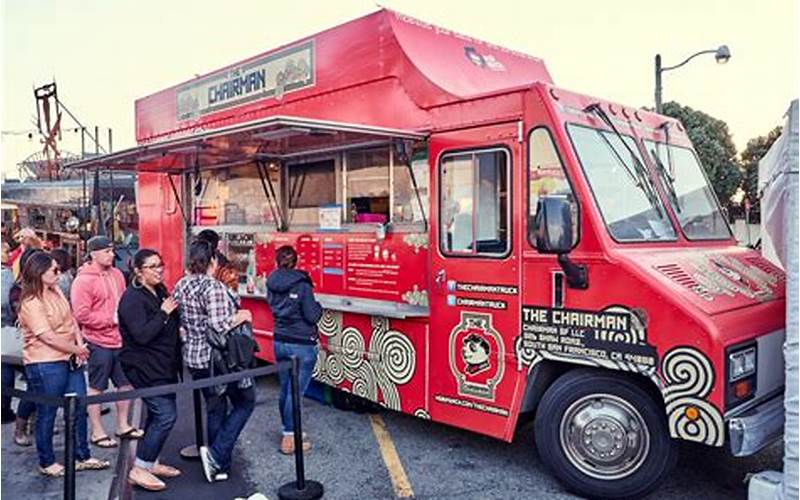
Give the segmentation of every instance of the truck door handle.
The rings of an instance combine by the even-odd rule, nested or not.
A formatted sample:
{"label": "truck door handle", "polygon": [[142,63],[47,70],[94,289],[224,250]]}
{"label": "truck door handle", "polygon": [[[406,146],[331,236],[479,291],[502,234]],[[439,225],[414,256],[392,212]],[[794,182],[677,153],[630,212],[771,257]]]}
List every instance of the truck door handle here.
{"label": "truck door handle", "polygon": [[446,277],[446,273],[444,269],[441,269],[436,273],[435,278],[435,282],[437,286],[437,287],[441,288],[441,287],[445,281]]}

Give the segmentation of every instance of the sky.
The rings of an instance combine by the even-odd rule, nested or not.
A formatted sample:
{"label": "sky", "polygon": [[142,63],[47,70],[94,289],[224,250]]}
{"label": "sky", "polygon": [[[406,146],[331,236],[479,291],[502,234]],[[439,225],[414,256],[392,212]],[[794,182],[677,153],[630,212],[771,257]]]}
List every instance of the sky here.
{"label": "sky", "polygon": [[[654,106],[654,55],[660,52],[665,67],[676,64],[697,51],[729,45],[732,56],[727,65],[716,64],[713,55],[701,56],[680,68],[663,74],[664,102],[675,100],[727,122],[738,150],[743,150],[748,140],[781,125],[790,101],[798,96],[798,2],[794,0],[731,1],[723,0],[675,0],[658,2],[635,0],[481,1],[459,0],[385,0],[381,5],[431,23],[544,59],[556,86],[632,106]],[[42,149],[38,137],[29,140],[26,133],[34,128],[36,111],[32,88],[56,80],[61,101],[91,130],[98,125],[105,146],[108,128],[113,129],[113,150],[134,146],[134,100],[159,90],[375,11],[379,4],[367,0],[218,1],[196,0],[0,0],[1,29],[0,158],[4,175],[16,177],[16,164]],[[65,132],[61,150],[80,153],[79,133]],[[64,128],[75,125],[64,117]]]}

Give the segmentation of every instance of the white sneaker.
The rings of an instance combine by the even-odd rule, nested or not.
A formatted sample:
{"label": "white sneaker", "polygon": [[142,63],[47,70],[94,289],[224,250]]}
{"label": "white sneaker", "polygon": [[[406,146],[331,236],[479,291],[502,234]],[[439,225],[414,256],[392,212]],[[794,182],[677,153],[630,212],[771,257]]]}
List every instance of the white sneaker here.
{"label": "white sneaker", "polygon": [[219,472],[214,476],[214,480],[217,481],[227,481],[228,479],[228,474],[224,472]]}
{"label": "white sneaker", "polygon": [[211,456],[209,449],[205,446],[201,446],[199,449],[199,454],[201,461],[205,477],[209,483],[213,483],[215,481],[215,477],[217,473],[213,463],[213,459]]}

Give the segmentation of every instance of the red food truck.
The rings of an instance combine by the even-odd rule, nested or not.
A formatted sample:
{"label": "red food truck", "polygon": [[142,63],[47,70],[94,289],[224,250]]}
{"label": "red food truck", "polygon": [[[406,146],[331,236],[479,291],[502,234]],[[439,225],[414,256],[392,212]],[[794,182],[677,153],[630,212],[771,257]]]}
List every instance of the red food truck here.
{"label": "red food truck", "polygon": [[541,60],[384,9],[135,101],[136,148],[83,162],[77,166],[137,169],[141,246],[160,249],[167,263],[167,281],[172,284],[183,274],[187,244],[195,233],[208,228],[222,234],[223,251],[240,267],[240,296],[252,312],[263,359],[272,360],[272,324],[264,286],[278,246],[293,244],[325,310],[319,325],[321,348],[315,373],[317,380],[399,411],[512,442],[519,422],[534,418],[535,446],[547,466],[569,489],[588,496],[635,497],[653,489],[674,465],[677,439],[730,448],[735,455],[753,454],[782,433],[785,274],[751,249],[738,247],[682,125],[669,117],[558,88]]}

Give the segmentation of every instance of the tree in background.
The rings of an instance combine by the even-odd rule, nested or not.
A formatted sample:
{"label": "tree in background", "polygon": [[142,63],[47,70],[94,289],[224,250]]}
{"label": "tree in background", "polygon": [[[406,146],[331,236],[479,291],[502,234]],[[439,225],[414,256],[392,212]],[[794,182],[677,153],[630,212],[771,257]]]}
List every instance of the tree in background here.
{"label": "tree in background", "polygon": [[726,123],[707,114],[672,101],[664,104],[663,114],[677,119],[681,122],[694,146],[711,184],[722,206],[730,208],[732,202],[730,198],[737,190],[741,183],[742,175],[738,166],[736,150]]}
{"label": "tree in background", "polygon": [[751,206],[749,219],[756,222],[759,220],[760,208],[760,203],[758,189],[758,166],[759,162],[782,133],[782,126],[777,126],[765,136],[760,136],[749,140],[746,147],[740,156],[740,165],[743,177],[742,188]]}

